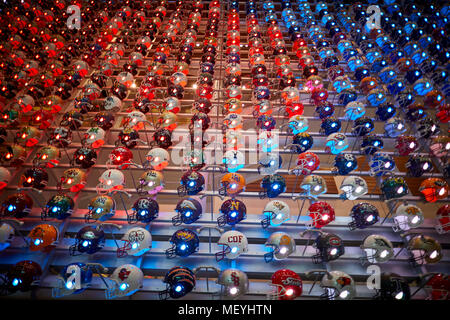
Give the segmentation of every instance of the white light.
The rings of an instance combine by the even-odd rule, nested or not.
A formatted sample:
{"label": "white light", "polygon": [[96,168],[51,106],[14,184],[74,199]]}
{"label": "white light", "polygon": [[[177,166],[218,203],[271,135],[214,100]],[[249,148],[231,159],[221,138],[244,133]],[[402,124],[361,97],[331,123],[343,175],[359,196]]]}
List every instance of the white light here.
{"label": "white light", "polygon": [[180,250],[185,250],[186,249],[186,245],[184,244],[180,246]]}
{"label": "white light", "polygon": [[286,291],[286,295],[288,296],[292,296],[294,292],[293,289],[289,289]]}
{"label": "white light", "polygon": [[395,295],[395,299],[400,300],[403,298],[403,292],[400,292]]}
{"label": "white light", "polygon": [[277,213],[276,219],[281,219],[282,218],[282,214],[280,212],[278,215]]}
{"label": "white light", "polygon": [[430,254],[430,258],[433,259],[437,257],[438,256],[438,252],[435,250]]}
{"label": "white light", "polygon": [[280,253],[283,254],[285,254],[287,252],[287,248],[285,247],[281,247],[280,249]]}
{"label": "white light", "polygon": [[415,224],[419,221],[419,217],[417,216],[415,216],[412,220],[411,222],[414,224]]}
{"label": "white light", "polygon": [[139,243],[136,242],[132,244],[132,249],[135,249],[139,247]]}
{"label": "white light", "polygon": [[445,188],[441,188],[439,192],[440,197],[441,196],[445,194]]}
{"label": "white light", "polygon": [[338,249],[334,248],[330,251],[330,255],[331,255],[333,256],[337,254],[337,250]]}
{"label": "white light", "polygon": [[236,253],[238,251],[238,247],[234,247],[231,249],[231,253]]}
{"label": "white light", "polygon": [[404,189],[401,185],[397,190],[398,195],[399,194],[403,193]]}
{"label": "white light", "polygon": [[322,188],[318,185],[314,187],[314,191],[318,191]]}
{"label": "white light", "polygon": [[348,297],[349,293],[346,289],[345,291],[341,292],[339,296],[341,297],[339,298],[346,299]]}
{"label": "white light", "polygon": [[358,186],[355,191],[357,193],[359,193],[363,191],[363,188],[360,186]]}
{"label": "white light", "polygon": [[71,281],[66,283],[66,288],[70,290],[70,288],[71,290],[73,286],[73,282]]}
{"label": "white light", "polygon": [[229,291],[231,295],[236,295],[238,291],[239,290],[235,287],[231,287]]}
{"label": "white light", "polygon": [[193,87],[193,89],[197,89],[198,85],[197,87],[197,84],[194,84]]}
{"label": "white light", "polygon": [[386,169],[390,168],[391,165],[390,162],[386,162],[384,166]]}
{"label": "white light", "polygon": [[119,287],[119,288],[121,291],[125,291],[128,287],[129,285],[125,283],[122,283]]}
{"label": "white light", "polygon": [[375,216],[371,215],[367,217],[366,221],[368,222],[372,222],[374,218],[374,217]]}
{"label": "white light", "polygon": [[383,250],[380,254],[381,259],[382,258],[385,258],[388,254],[389,252],[387,250]]}

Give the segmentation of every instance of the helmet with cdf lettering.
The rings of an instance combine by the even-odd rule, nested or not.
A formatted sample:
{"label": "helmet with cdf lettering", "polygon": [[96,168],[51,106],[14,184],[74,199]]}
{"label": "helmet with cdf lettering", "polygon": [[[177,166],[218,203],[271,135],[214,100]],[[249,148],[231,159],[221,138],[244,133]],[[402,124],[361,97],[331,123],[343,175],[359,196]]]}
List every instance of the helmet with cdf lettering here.
{"label": "helmet with cdf lettering", "polygon": [[265,229],[270,226],[278,226],[290,219],[290,209],[288,204],[280,200],[273,200],[268,202],[265,207],[263,213],[264,217],[261,223],[262,227]]}
{"label": "helmet with cdf lettering", "polygon": [[229,299],[236,299],[241,296],[246,294],[248,290],[249,284],[248,278],[246,274],[242,271],[237,269],[230,268],[222,271],[219,275],[217,282],[221,287],[224,296]]}
{"label": "helmet with cdf lettering", "polygon": [[148,170],[142,174],[139,180],[139,184],[137,188],[138,193],[143,194],[141,193],[155,194],[162,190],[164,187],[164,178],[161,172],[153,170]]}
{"label": "helmet with cdf lettering", "polygon": [[357,176],[347,176],[343,180],[339,189],[344,192],[341,196],[342,199],[355,200],[364,195],[367,194],[368,190],[368,186],[364,178]]}
{"label": "helmet with cdf lettering", "polygon": [[447,182],[443,179],[439,178],[429,178],[425,180],[420,184],[419,191],[424,195],[426,202],[435,202],[435,201],[447,198],[449,189]]}
{"label": "helmet with cdf lettering", "polygon": [[382,176],[387,174],[391,172],[395,169],[396,166],[393,157],[387,154],[383,153],[376,153],[372,158],[369,163],[370,169],[370,174],[373,176]]}
{"label": "helmet with cdf lettering", "polygon": [[114,169],[111,169],[104,171],[98,180],[99,180],[99,184],[97,184],[96,189],[98,193],[103,192],[111,192],[115,190],[121,190],[124,188],[125,184],[125,178],[124,174],[120,170]]}
{"label": "helmet with cdf lettering", "polygon": [[248,241],[246,236],[242,233],[233,229],[222,234],[217,243],[221,247],[220,251],[215,253],[216,261],[219,262],[225,258],[230,259],[235,259],[243,253],[248,252]]}
{"label": "helmet with cdf lettering", "polygon": [[199,240],[198,235],[194,232],[188,229],[180,229],[173,234],[170,240],[171,247],[165,251],[166,257],[169,258],[173,258],[177,256],[182,257],[186,257],[198,251],[199,249]]}
{"label": "helmet with cdf lettering", "polygon": [[220,210],[221,215],[218,217],[217,222],[219,227],[223,227],[227,225],[233,226],[237,224],[246,218],[247,213],[245,204],[242,201],[234,199],[229,199],[222,203]]}
{"label": "helmet with cdf lettering", "polygon": [[440,261],[443,256],[441,246],[439,242],[435,239],[429,236],[420,234],[413,234],[408,241],[407,248],[411,256],[410,261],[413,265],[417,265],[434,264]]}
{"label": "helmet with cdf lettering", "polygon": [[285,259],[290,255],[295,252],[296,248],[295,240],[291,236],[284,232],[276,232],[272,233],[265,243],[266,248],[270,251],[264,254],[264,258],[266,263],[270,262],[274,260],[281,260]]}
{"label": "helmet with cdf lettering", "polygon": [[323,277],[319,285],[327,291],[321,295],[321,299],[330,300],[352,300],[356,293],[355,283],[352,277],[345,273],[340,271],[325,272],[327,273]]}
{"label": "helmet with cdf lettering", "polygon": [[306,222],[306,227],[314,227],[319,229],[325,226],[331,222],[335,220],[335,212],[333,208],[328,203],[324,202],[314,202],[308,209],[308,215],[311,219]]}
{"label": "helmet with cdf lettering", "polygon": [[345,150],[349,147],[349,143],[347,138],[345,134],[339,133],[333,133],[327,137],[325,150],[329,153],[334,154],[338,154],[344,151]]}
{"label": "helmet with cdf lettering", "polygon": [[191,224],[197,221],[201,217],[203,210],[200,202],[193,198],[185,198],[178,202],[175,209],[176,215],[172,218],[172,222],[175,227],[184,223],[187,224]]}
{"label": "helmet with cdf lettering", "polygon": [[398,206],[395,212],[392,217],[393,217],[393,225],[392,227],[395,232],[406,231],[410,230],[410,229],[419,227],[424,221],[423,211],[418,207],[414,205],[405,203]]}
{"label": "helmet with cdf lettering", "polygon": [[0,210],[1,216],[6,217],[13,217],[19,219],[26,217],[30,213],[33,206],[33,201],[31,197],[24,193],[16,193],[8,196],[3,202]]}
{"label": "helmet with cdf lettering", "polygon": [[280,300],[293,300],[301,295],[303,290],[303,285],[301,277],[295,272],[291,270],[287,269],[282,269],[276,271],[272,276],[270,285],[275,287],[273,292],[269,293],[269,298]]}
{"label": "helmet with cdf lettering", "polygon": [[144,275],[141,269],[133,265],[129,264],[125,264],[116,268],[109,278],[107,279],[112,285],[105,290],[105,295],[107,299],[112,299],[119,298],[132,295],[136,292],[142,287],[143,283]]}
{"label": "helmet with cdf lettering", "polygon": [[56,242],[57,242],[59,233],[57,228],[55,226],[48,224],[41,224],[36,226],[32,229],[28,235],[28,237],[30,240],[29,247],[30,251],[37,251],[48,252],[54,247]]}
{"label": "helmet with cdf lettering", "polygon": [[135,227],[128,230],[121,239],[124,243],[123,242],[123,246],[117,249],[117,256],[120,258],[125,257],[129,255],[135,256],[141,256],[151,249],[152,245],[152,237],[149,231],[141,227]]}
{"label": "helmet with cdf lettering", "polygon": [[55,218],[59,220],[63,220],[70,216],[73,212],[73,210],[75,205],[74,200],[70,197],[64,194],[59,194],[54,196],[49,200],[41,213],[41,219],[44,220],[48,218]]}
{"label": "helmet with cdf lettering", "polygon": [[115,201],[112,197],[105,195],[98,195],[91,200],[88,206],[88,212],[89,213],[85,214],[85,219],[88,224],[91,220],[103,222],[113,217],[116,211],[116,205]]}
{"label": "helmet with cdf lettering", "polygon": [[327,187],[326,182],[321,176],[315,175],[307,175],[303,180],[300,186],[301,189],[309,196],[316,197],[327,192]]}
{"label": "helmet with cdf lettering", "polygon": [[364,239],[363,244],[359,247],[365,252],[365,256],[360,258],[361,261],[364,262],[366,261],[373,264],[376,263],[384,263],[390,260],[394,255],[394,249],[392,244],[390,240],[383,236],[379,235],[369,235]]}
{"label": "helmet with cdf lettering", "polygon": [[166,289],[160,292],[159,295],[160,299],[163,300],[170,298],[177,299],[183,297],[187,294],[192,291],[195,286],[196,282],[195,275],[189,268],[183,267],[178,266],[171,269],[166,274],[163,282],[166,283]]}
{"label": "helmet with cdf lettering", "polygon": [[446,204],[445,204],[437,210],[436,215],[436,223],[435,227],[437,232],[440,234],[448,233],[450,230],[450,205]]}

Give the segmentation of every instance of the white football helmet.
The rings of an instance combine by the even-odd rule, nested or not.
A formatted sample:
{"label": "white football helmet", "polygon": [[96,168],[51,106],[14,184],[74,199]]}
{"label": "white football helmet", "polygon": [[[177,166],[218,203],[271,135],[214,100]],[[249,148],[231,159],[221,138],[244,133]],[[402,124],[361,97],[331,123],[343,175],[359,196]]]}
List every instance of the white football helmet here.
{"label": "white football helmet", "polygon": [[349,143],[347,137],[343,134],[338,132],[329,135],[326,140],[326,146],[325,151],[334,154],[338,154],[345,150],[349,147]]}
{"label": "white football helmet", "polygon": [[320,298],[331,300],[350,300],[354,297],[356,293],[355,284],[353,278],[347,274],[343,272],[339,271],[332,271],[326,273],[323,277],[321,281],[320,286],[326,290],[326,292]]}
{"label": "white football helmet", "polygon": [[83,143],[95,149],[96,149],[102,146],[105,142],[105,137],[106,133],[102,128],[96,127],[91,127],[86,131],[84,136]]}
{"label": "white football helmet", "polygon": [[227,259],[236,259],[240,254],[248,252],[248,242],[247,238],[244,234],[240,232],[235,230],[231,230],[226,232],[222,234],[217,244],[222,246],[222,250],[216,253],[216,260],[219,261],[223,260],[226,256]]}
{"label": "white football helmet", "polygon": [[115,269],[111,275],[108,279],[110,287],[105,291],[105,295],[107,299],[111,299],[123,297],[132,295],[136,292],[142,287],[143,283],[144,275],[141,269],[133,265],[129,264],[125,264]]}
{"label": "white football helmet", "polygon": [[305,132],[309,127],[307,118],[302,117],[304,116],[297,115],[293,115],[289,120],[289,127],[292,131],[294,135],[298,134],[299,133]]}
{"label": "white football helmet", "polygon": [[355,120],[363,116],[366,112],[365,106],[362,102],[352,101],[347,104],[344,110],[346,120]]}
{"label": "white football helmet", "polygon": [[272,175],[276,173],[281,167],[282,163],[281,164],[282,159],[281,158],[278,154],[274,153],[269,153],[261,156],[259,161],[258,172],[262,175]]}
{"label": "white football helmet", "polygon": [[136,256],[140,256],[144,254],[151,249],[152,245],[152,237],[149,231],[141,227],[132,228],[125,233],[121,240],[124,241],[123,246],[117,249],[117,253],[118,257],[124,257],[128,255]]}
{"label": "white football helmet", "polygon": [[125,126],[133,128],[137,130],[143,129],[144,123],[148,123],[148,121],[144,113],[143,113],[139,111],[133,111],[129,113],[128,113],[124,119]]}
{"label": "white football helmet", "polygon": [[130,88],[134,82],[134,77],[131,73],[124,71],[118,74],[116,79],[119,83],[124,85],[128,88]]}
{"label": "white football helmet", "polygon": [[150,167],[157,171],[161,171],[162,170],[169,165],[170,157],[170,156],[167,150],[160,148],[154,148],[148,152],[146,156],[146,162],[144,163],[144,167]]}
{"label": "white football helmet", "polygon": [[97,193],[106,193],[110,192],[114,190],[120,190],[124,188],[125,183],[125,179],[124,175],[120,170],[114,169],[109,169],[102,173],[103,174],[99,177],[99,181],[100,183],[96,185]]}
{"label": "white football helmet", "polygon": [[296,245],[294,240],[291,236],[286,233],[282,232],[276,232],[271,234],[271,235],[266,242],[265,246],[269,248],[271,251],[264,254],[264,258],[266,262],[270,262],[274,260],[282,260],[286,258],[293,253],[294,253],[296,249]]}
{"label": "white football helmet", "polygon": [[247,275],[243,272],[237,269],[231,269],[231,268],[222,271],[219,276],[217,283],[222,286],[222,293],[225,298],[232,299],[236,299],[240,296],[244,295],[248,291],[249,283]]}
{"label": "white football helmet", "polygon": [[406,132],[407,128],[407,127],[403,119],[396,117],[387,120],[386,124],[384,126],[385,131],[386,135],[392,138],[398,137],[399,136]]}
{"label": "white football helmet", "polygon": [[235,150],[230,150],[224,153],[223,162],[224,163],[228,171],[232,173],[236,172],[244,167],[245,163],[245,157],[243,153],[239,151]]}
{"label": "white football helmet", "polygon": [[265,217],[261,222],[263,228],[267,228],[270,225],[274,226],[278,226],[290,219],[290,210],[289,206],[285,202],[278,200],[272,200],[266,204],[263,214]]}
{"label": "white football helmet", "polygon": [[366,262],[371,263],[383,263],[389,261],[394,255],[394,251],[392,243],[385,237],[380,235],[369,235],[365,239],[360,247],[362,249],[365,251],[366,256],[359,258],[364,265]]}
{"label": "white football helmet", "polygon": [[418,227],[424,222],[424,218],[422,210],[418,207],[414,205],[410,204],[402,204],[397,207],[396,211],[393,215],[393,221],[394,225],[392,227],[395,232],[406,231]]}
{"label": "white football helmet", "polygon": [[273,131],[269,131],[263,130],[259,133],[257,143],[260,147],[260,149],[264,152],[271,152],[272,150],[277,148],[279,144],[279,136]]}
{"label": "white football helmet", "polygon": [[11,178],[11,174],[9,170],[4,167],[0,167],[0,190],[6,187],[8,184]]}
{"label": "white football helmet", "polygon": [[244,140],[241,132],[233,130],[228,130],[225,135],[225,138],[226,150],[236,150],[242,146],[243,146],[243,142]]}
{"label": "white football helmet", "polygon": [[364,195],[368,193],[368,187],[366,181],[362,178],[358,176],[349,176],[345,177],[339,189],[345,193],[341,194],[341,198],[351,200],[355,200]]}
{"label": "white football helmet", "polygon": [[14,229],[11,225],[7,223],[3,223],[0,227],[0,251],[2,251],[8,247],[10,246],[11,242],[13,239],[15,234],[15,230]]}
{"label": "white football helmet", "polygon": [[113,95],[112,96],[108,96],[104,101],[103,108],[108,111],[112,110],[113,111],[120,111],[122,106],[122,102],[117,96]]}

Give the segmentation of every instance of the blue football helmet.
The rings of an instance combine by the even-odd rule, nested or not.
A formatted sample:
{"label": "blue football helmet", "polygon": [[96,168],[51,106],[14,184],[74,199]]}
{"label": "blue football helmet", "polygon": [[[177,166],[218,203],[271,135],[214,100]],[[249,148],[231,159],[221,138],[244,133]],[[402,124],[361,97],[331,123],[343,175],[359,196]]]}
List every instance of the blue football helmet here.
{"label": "blue football helmet", "polygon": [[374,128],[374,125],[373,120],[367,117],[361,117],[363,118],[356,119],[353,126],[352,133],[356,136],[364,136],[371,132]]}
{"label": "blue football helmet", "polygon": [[177,299],[183,297],[187,294],[192,291],[195,286],[196,282],[195,275],[190,269],[185,267],[178,266],[169,270],[165,276],[163,282],[166,283],[166,289],[160,292],[159,296],[161,300],[165,300],[169,298]]}
{"label": "blue football helmet", "polygon": [[190,170],[189,171],[185,173],[182,177],[180,181],[180,185],[177,190],[179,195],[181,196],[190,195],[195,195],[202,191],[204,189],[205,185],[205,180],[202,174],[196,171]]}
{"label": "blue football helmet", "polygon": [[323,131],[325,135],[329,136],[330,135],[334,133],[339,132],[341,128],[341,122],[340,120],[333,117],[329,117],[325,119],[323,119],[321,126],[321,131]]}
{"label": "blue football helmet", "polygon": [[199,247],[199,240],[198,235],[194,232],[188,229],[180,229],[173,234],[170,240],[172,246],[168,249],[165,252],[167,258],[174,258],[177,256],[182,257],[186,257],[198,251]]}
{"label": "blue football helmet", "polygon": [[377,114],[378,119],[382,121],[386,121],[395,116],[397,111],[396,107],[392,104],[387,103],[389,104],[384,104],[377,107],[376,116]]}
{"label": "blue football helmet", "polygon": [[348,225],[350,230],[360,229],[364,229],[376,223],[379,219],[379,215],[378,211],[374,205],[367,203],[359,203],[353,207],[350,213],[352,220]]}
{"label": "blue football helmet", "polygon": [[274,198],[278,196],[286,190],[286,182],[284,178],[280,175],[276,174],[273,175],[265,176],[261,182],[261,186],[264,190],[260,192],[260,197],[263,198],[267,197],[272,198]]}
{"label": "blue football helmet", "polygon": [[198,220],[202,214],[202,207],[199,201],[192,198],[187,198],[178,202],[175,209],[176,215],[172,218],[172,222],[175,227],[183,223],[187,224],[191,224]]}
{"label": "blue football helmet", "polygon": [[396,166],[393,158],[389,155],[382,153],[376,153],[369,162],[371,175],[376,176],[381,176],[385,175],[395,169]]}
{"label": "blue football helmet", "polygon": [[293,143],[295,147],[297,153],[302,153],[308,151],[313,145],[313,137],[308,134],[309,133],[304,132],[298,134],[293,137]]}
{"label": "blue football helmet", "polygon": [[148,197],[142,197],[135,201],[132,208],[132,214],[128,218],[129,223],[139,222],[144,223],[148,223],[152,221],[158,217],[159,213],[159,207],[158,203],[154,200]]}
{"label": "blue football helmet", "polygon": [[380,138],[376,136],[372,135],[369,135],[364,137],[362,142],[361,145],[361,152],[367,155],[372,155],[377,152],[383,149],[384,145],[383,140]]}
{"label": "blue football helmet", "polygon": [[346,175],[358,168],[357,160],[355,156],[351,154],[341,154],[343,153],[336,155],[334,162],[334,171],[335,171],[340,175]]}
{"label": "blue football helmet", "polygon": [[334,105],[327,101],[323,101],[325,102],[321,102],[316,108],[315,112],[319,114],[319,118],[322,119],[324,119],[333,116],[335,109]]}
{"label": "blue football helmet", "polygon": [[246,218],[246,206],[242,201],[234,199],[229,199],[222,203],[220,210],[221,216],[218,217],[217,222],[219,227],[223,227],[227,225],[233,226]]}

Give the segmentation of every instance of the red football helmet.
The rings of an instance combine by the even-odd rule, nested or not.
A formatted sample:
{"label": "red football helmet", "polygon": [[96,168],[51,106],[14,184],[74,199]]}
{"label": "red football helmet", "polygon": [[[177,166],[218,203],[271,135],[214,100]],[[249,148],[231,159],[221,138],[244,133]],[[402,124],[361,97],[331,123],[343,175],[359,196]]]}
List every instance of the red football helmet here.
{"label": "red football helmet", "polygon": [[272,294],[272,298],[279,300],[292,300],[302,295],[302,280],[299,275],[295,272],[291,270],[287,269],[282,269],[275,272],[272,276],[271,280],[272,284],[275,288],[275,292]]}
{"label": "red football helmet", "polygon": [[287,269],[282,269],[275,272],[272,276],[272,283],[271,285],[275,287],[275,291],[271,293],[271,298],[279,300],[293,300],[298,297],[302,296],[303,286],[302,280],[298,274],[291,270]]}
{"label": "red football helmet", "polygon": [[419,145],[415,137],[411,136],[400,136],[396,139],[395,143],[395,147],[398,151],[401,157],[402,156],[407,156],[413,152],[417,149]]}
{"label": "red football helmet", "polygon": [[296,175],[309,175],[313,172],[318,169],[320,164],[320,160],[316,154],[311,152],[307,152],[303,153],[298,156],[297,167],[292,170],[292,172]]}
{"label": "red football helmet", "polygon": [[441,207],[440,207],[436,213],[437,224],[436,227],[437,232],[441,234],[448,233],[450,230],[450,204],[446,204]]}
{"label": "red football helmet", "polygon": [[424,288],[431,290],[430,294],[427,299],[436,300],[450,300],[450,278],[448,275],[440,274],[435,274],[428,280]]}
{"label": "red football helmet", "polygon": [[308,215],[312,220],[305,223],[310,227],[321,228],[325,226],[331,222],[335,220],[335,212],[333,208],[328,203],[324,202],[316,202],[309,207],[308,211]]}
{"label": "red football helmet", "polygon": [[294,103],[290,105],[287,105],[286,108],[286,112],[289,118],[296,115],[302,115],[304,111],[304,105],[300,103]]}
{"label": "red football helmet", "polygon": [[109,160],[108,160],[107,164],[111,164],[117,166],[121,169],[126,169],[132,162],[133,157],[133,153],[128,148],[119,146],[112,150],[109,156]]}
{"label": "red football helmet", "polygon": [[421,182],[419,190],[424,196],[427,202],[434,202],[438,200],[447,198],[449,189],[446,181],[442,179],[438,178],[429,178]]}

